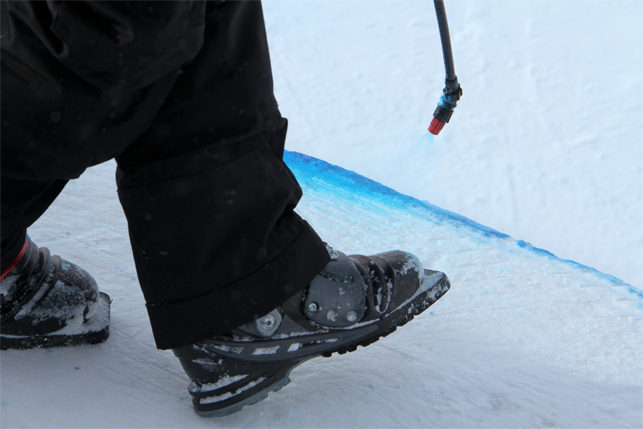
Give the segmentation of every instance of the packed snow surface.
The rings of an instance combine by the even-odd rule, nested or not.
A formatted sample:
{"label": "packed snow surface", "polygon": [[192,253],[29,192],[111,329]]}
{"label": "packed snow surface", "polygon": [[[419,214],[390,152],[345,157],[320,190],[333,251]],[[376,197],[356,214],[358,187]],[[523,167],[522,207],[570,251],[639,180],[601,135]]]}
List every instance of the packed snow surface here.
{"label": "packed snow surface", "polygon": [[112,335],[101,345],[72,348],[1,352],[1,427],[355,427],[640,427],[643,422],[643,335],[642,330],[643,292],[616,278],[554,255],[461,216],[400,193],[364,177],[303,154],[288,151],[285,158],[306,192],[298,210],[334,248],[350,253],[376,253],[397,248],[412,251],[426,267],[448,273],[453,288],[430,309],[393,334],[368,347],[346,355],[310,361],[291,372],[292,383],[265,400],[234,415],[213,420],[194,415],[187,388],[189,381],[172,352],[156,350],[136,277],[127,238],[126,222],[120,210],[112,181],[113,162],[95,167],[69,186],[44,217],[30,230],[32,238],[92,272],[102,289],[112,296]]}

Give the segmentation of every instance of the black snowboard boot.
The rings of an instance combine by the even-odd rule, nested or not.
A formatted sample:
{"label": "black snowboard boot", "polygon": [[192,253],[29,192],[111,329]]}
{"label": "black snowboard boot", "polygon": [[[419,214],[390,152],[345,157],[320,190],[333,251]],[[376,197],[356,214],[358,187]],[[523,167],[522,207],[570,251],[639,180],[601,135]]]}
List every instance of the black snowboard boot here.
{"label": "black snowboard boot", "polygon": [[266,398],[269,392],[278,390],[290,382],[289,373],[298,365],[317,356],[330,357],[335,351],[341,354],[355,350],[358,345],[366,346],[389,334],[437,301],[450,287],[447,277],[442,273],[423,269],[418,259],[410,253],[393,251],[368,257],[359,255],[346,256],[329,248],[332,261],[312,281],[306,289],[267,315],[224,335],[200,343],[173,349],[192,382],[188,388],[197,414],[207,417],[228,415]]}
{"label": "black snowboard boot", "polygon": [[62,259],[58,256],[51,256],[48,248],[38,248],[28,237],[23,251],[4,275],[0,282],[1,325],[0,332],[0,348],[4,350],[9,349],[27,349],[35,347],[57,347],[99,343],[106,340],[109,334],[110,298],[105,294],[99,292],[95,281],[90,274],[76,265]]}

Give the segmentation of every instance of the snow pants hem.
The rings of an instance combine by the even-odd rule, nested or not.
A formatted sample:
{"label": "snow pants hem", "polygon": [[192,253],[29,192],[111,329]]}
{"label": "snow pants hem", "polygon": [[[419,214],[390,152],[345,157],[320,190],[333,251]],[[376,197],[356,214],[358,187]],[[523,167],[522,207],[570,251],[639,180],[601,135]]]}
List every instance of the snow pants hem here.
{"label": "snow pants hem", "polygon": [[179,301],[157,304],[147,304],[147,309],[154,333],[156,344],[159,349],[170,349],[208,339],[269,313],[306,286],[309,282],[329,261],[328,253],[315,232],[308,224],[293,213],[293,221],[302,224],[302,231],[287,248],[277,257],[250,275],[227,286],[202,295]]}

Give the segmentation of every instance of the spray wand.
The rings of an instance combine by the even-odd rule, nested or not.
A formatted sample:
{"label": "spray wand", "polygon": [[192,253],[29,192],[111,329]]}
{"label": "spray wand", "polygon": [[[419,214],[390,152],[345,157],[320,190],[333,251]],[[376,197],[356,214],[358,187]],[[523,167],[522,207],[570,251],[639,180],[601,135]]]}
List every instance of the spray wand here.
{"label": "spray wand", "polygon": [[433,135],[438,135],[442,129],[449,121],[457,104],[462,95],[462,89],[458,81],[455,71],[453,56],[447,18],[443,0],[434,0],[434,4],[436,12],[441,41],[446,73],[445,86],[437,108],[433,115],[434,117],[428,129]]}

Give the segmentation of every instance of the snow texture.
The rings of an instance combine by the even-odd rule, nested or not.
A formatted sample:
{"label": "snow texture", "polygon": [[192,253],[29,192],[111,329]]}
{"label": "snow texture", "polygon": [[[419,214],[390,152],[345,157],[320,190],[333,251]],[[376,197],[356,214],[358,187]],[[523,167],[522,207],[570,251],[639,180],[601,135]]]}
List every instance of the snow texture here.
{"label": "snow texture", "polygon": [[245,378],[249,375],[247,374],[243,375],[237,375],[233,376],[225,375],[220,378],[216,383],[209,383],[203,384],[199,390],[201,392],[205,392],[217,390],[223,387],[227,386]]}
{"label": "snow texture", "polygon": [[201,404],[207,404],[219,402],[240,394],[245,391],[252,388],[266,380],[266,377],[261,377],[255,380],[254,380],[246,385],[239,388],[233,391],[227,392],[220,395],[213,396],[199,399]]}
{"label": "snow texture", "polygon": [[[458,215],[397,192],[371,180],[303,154],[287,152],[285,158],[306,192],[298,211],[336,248],[349,253],[376,253],[399,247],[414,252],[426,267],[449,273],[453,288],[429,310],[387,338],[354,353],[309,362],[293,370],[291,385],[237,414],[212,421],[194,415],[187,389],[189,381],[171,352],[156,351],[127,245],[127,230],[111,183],[112,162],[95,167],[69,186],[50,211],[31,231],[32,239],[91,270],[104,291],[112,295],[112,335],[105,344],[77,348],[2,352],[2,427],[208,427],[213,424],[229,427],[528,427],[557,426],[588,427],[640,427],[642,422],[643,350],[642,322],[643,292],[613,277],[556,256]],[[101,211],[91,209],[93,201],[101,201]]]}
{"label": "snow texture", "polygon": [[253,355],[262,355],[275,354],[281,346],[276,346],[274,347],[261,348],[257,348],[253,351]]}

